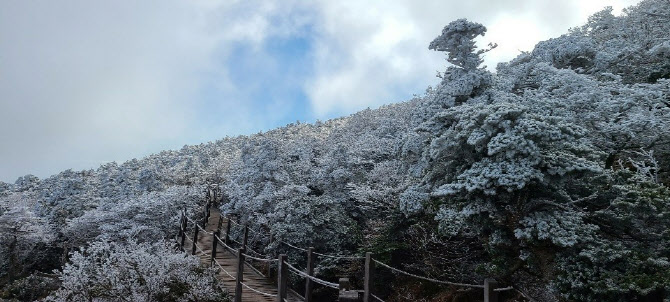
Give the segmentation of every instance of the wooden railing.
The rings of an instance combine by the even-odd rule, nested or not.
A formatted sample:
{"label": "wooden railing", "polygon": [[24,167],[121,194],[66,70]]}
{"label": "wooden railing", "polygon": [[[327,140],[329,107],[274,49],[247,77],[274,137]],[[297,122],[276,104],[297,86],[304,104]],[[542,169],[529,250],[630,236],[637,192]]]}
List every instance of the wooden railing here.
{"label": "wooden railing", "polygon": [[[181,215],[178,243],[183,252],[186,238],[192,242],[190,249],[193,256],[199,251],[203,254],[207,254],[197,244],[201,232],[213,237],[210,256],[210,265],[217,265],[230,278],[236,281],[234,302],[241,302],[243,287],[264,296],[275,297],[278,302],[286,301],[288,289],[288,273],[293,273],[305,279],[306,283],[303,300],[307,302],[312,302],[314,284],[325,286],[339,291],[339,301],[361,301],[365,302],[376,301],[385,301],[374,294],[372,286],[376,267],[382,267],[398,274],[434,283],[472,289],[481,289],[483,293],[483,301],[488,302],[499,302],[499,292],[517,290],[512,287],[500,287],[494,279],[486,278],[482,284],[469,284],[439,280],[407,272],[391,266],[374,258],[371,252],[367,252],[364,257],[355,256],[332,255],[315,252],[313,247],[302,248],[279,239],[275,241],[298,251],[306,253],[306,267],[304,271],[298,269],[289,263],[287,254],[280,254],[277,258],[271,257],[255,251],[248,246],[248,237],[250,231],[257,234],[261,233],[226,217],[225,235],[221,236],[221,228],[223,224],[223,219],[220,215],[216,230],[211,232],[207,231],[206,227],[210,217],[210,209],[216,199],[216,195],[208,191],[208,201],[205,206],[204,217],[201,225],[186,215],[186,208]],[[314,276],[314,261],[316,256],[335,259],[365,260],[364,271],[363,290],[351,290],[348,278],[341,278],[337,284]],[[277,294],[266,293],[262,289],[254,288],[244,283],[244,264],[247,259],[265,263],[268,271],[271,263],[277,263]],[[236,257],[237,263],[236,276],[225,270],[216,258],[218,244],[223,247]],[[232,224],[243,228],[243,236],[242,243],[230,237]],[[189,222],[195,225],[192,239],[186,234]],[[232,242],[238,243],[240,247],[236,249],[232,247]]]}

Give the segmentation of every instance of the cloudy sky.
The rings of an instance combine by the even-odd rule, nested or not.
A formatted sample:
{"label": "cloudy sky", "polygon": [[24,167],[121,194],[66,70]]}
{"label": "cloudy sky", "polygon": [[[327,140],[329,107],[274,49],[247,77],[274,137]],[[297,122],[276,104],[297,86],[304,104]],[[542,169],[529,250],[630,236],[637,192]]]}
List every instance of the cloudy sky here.
{"label": "cloudy sky", "polygon": [[214,140],[227,136],[256,133],[299,120],[311,122],[349,114],[361,109],[405,100],[437,83],[436,72],[445,69],[444,55],[427,49],[429,43],[449,21],[464,17],[488,26],[489,31],[482,43],[497,42],[499,47],[487,55],[486,64],[490,67],[514,57],[522,50],[531,50],[535,43],[564,33],[571,27],[584,23],[589,15],[609,5],[617,11],[638,1],[634,0],[507,0],[305,1],[204,0],[192,1],[93,1],[89,0],[37,1],[5,1],[0,2],[0,181],[13,182],[18,176],[30,173],[43,178],[68,168],[79,169],[93,168],[104,162],[129,160],[163,150]]}

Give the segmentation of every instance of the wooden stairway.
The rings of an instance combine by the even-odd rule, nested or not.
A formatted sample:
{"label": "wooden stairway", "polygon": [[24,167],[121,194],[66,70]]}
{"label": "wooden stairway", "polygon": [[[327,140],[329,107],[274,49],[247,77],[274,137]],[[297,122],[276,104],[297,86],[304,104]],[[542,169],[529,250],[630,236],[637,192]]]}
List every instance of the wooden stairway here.
{"label": "wooden stairway", "polygon": [[[275,281],[267,278],[261,274],[253,267],[249,264],[245,263],[242,282],[252,289],[242,286],[241,302],[278,302],[277,298],[278,288]],[[236,281],[238,261],[237,256],[218,242],[217,243],[217,254],[216,259],[220,266],[213,264],[220,269],[218,278],[221,280],[224,286],[233,297],[235,296]],[[196,254],[200,259],[201,263],[209,266],[211,257],[213,236],[202,232],[198,236]],[[205,228],[208,232],[216,232],[218,222],[220,215],[219,209],[212,208],[208,222]],[[293,302],[298,302],[305,300],[293,291],[289,290],[284,301]],[[187,237],[184,247],[187,252],[191,252],[192,243]],[[222,229],[226,228],[227,219],[224,219],[224,223]]]}

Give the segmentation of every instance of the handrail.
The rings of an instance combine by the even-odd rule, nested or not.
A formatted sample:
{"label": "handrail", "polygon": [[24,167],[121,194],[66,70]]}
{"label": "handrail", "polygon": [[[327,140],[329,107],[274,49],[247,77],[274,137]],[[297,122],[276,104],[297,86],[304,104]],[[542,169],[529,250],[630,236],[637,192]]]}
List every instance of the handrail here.
{"label": "handrail", "polygon": [[243,282],[240,282],[241,285],[252,291],[262,295],[265,296],[271,297],[275,297],[278,295],[274,294],[271,294],[263,292],[259,290],[253,288]]}
{"label": "handrail", "polygon": [[263,254],[254,250],[249,247],[249,245],[247,245],[246,248],[246,250],[256,255],[261,257],[264,256],[268,256],[267,254]]}
{"label": "handrail", "polygon": [[304,252],[308,252],[308,250],[306,249],[295,246],[283,240],[277,240],[277,241],[285,244],[290,247]]}
{"label": "handrail", "polygon": [[217,236],[216,237],[217,241],[221,244],[232,253],[235,255],[237,255],[237,251],[233,248],[228,245]]}
{"label": "handrail", "polygon": [[401,270],[390,266],[373,258],[372,260],[376,263],[391,270],[401,274],[431,282],[442,284],[458,286],[476,288],[484,288],[484,286],[480,285],[460,283],[455,282],[443,281],[426,277],[421,276],[407,272]]}
{"label": "handrail", "polygon": [[246,259],[247,258],[259,261],[269,262],[273,262],[278,261],[278,259],[266,258],[259,258],[251,256],[245,253],[242,253],[243,257],[244,255]]}
{"label": "handrail", "polygon": [[[360,260],[365,259],[365,257],[357,256],[334,255],[330,254],[326,254],[315,252],[313,254],[324,257],[328,258],[337,259]],[[308,250],[304,248],[296,246],[285,241],[280,239],[275,240],[282,243],[294,249],[304,252],[308,252]],[[263,235],[261,232],[252,228],[248,228],[249,232],[259,235]],[[237,226],[243,227],[245,226],[231,219],[227,220]],[[258,255],[263,256],[264,254],[249,249],[254,253]],[[239,244],[243,244],[238,241],[230,237],[230,240]]]}
{"label": "handrail", "polygon": [[196,225],[200,230],[209,235],[211,235],[215,232],[210,232],[204,229],[203,227],[196,223]]}
{"label": "handrail", "polygon": [[361,260],[365,259],[365,257],[357,256],[340,256],[324,254],[316,252],[312,252],[313,254],[324,257],[328,258],[337,259],[357,260]]}
{"label": "handrail", "polygon": [[287,267],[299,275],[305,278],[307,278],[318,284],[326,286],[331,288],[338,289],[339,289],[339,284],[326,281],[307,274],[296,268],[290,264],[291,263],[286,262]]}
{"label": "handrail", "polygon": [[[291,248],[308,254],[307,269],[303,271],[290,264],[286,259],[286,255],[281,255],[278,259],[266,254],[259,253],[247,246],[248,232],[260,236],[260,242],[263,242],[267,232],[253,229],[229,218],[226,230],[226,238],[225,242],[217,235],[218,231],[207,231],[210,216],[208,203],[206,211],[206,220],[200,225],[197,220],[186,216],[186,209],[182,210],[180,225],[181,247],[183,251],[184,239],[189,239],[193,246],[193,255],[197,250],[200,255],[211,255],[211,261],[219,267],[228,277],[237,282],[236,294],[241,295],[241,288],[244,287],[260,295],[268,297],[284,297],[285,285],[281,285],[285,282],[286,274],[281,272],[286,270],[308,280],[306,295],[311,295],[311,289],[310,282],[334,289],[340,289],[340,284],[327,281],[314,276],[312,271],[314,256],[322,257],[337,260],[350,260],[355,261],[365,259],[365,280],[364,289],[366,300],[385,301],[372,293],[370,280],[375,264],[390,270],[394,273],[435,283],[454,286],[471,289],[484,289],[485,299],[494,297],[500,292],[515,290],[525,297],[527,296],[514,286],[498,287],[498,283],[493,279],[486,279],[483,284],[470,284],[440,280],[411,273],[391,266],[376,259],[372,258],[372,253],[366,253],[365,257],[353,255],[326,254],[317,252],[312,247],[308,249],[297,246],[279,238],[273,239],[271,232],[269,235],[271,240],[268,244],[273,242],[282,243]],[[246,259],[268,263],[280,262],[280,287],[278,294],[271,294],[252,287],[242,281],[242,267],[244,262],[259,274],[263,276],[250,262],[243,260]],[[189,229],[194,231],[194,236],[199,238],[198,231],[211,235],[226,249],[238,258],[238,272],[236,277],[226,270],[220,262],[215,257],[217,242],[213,242],[212,250],[209,254],[203,250],[197,242],[187,234],[189,220],[195,225]],[[230,237],[230,225],[244,226],[244,243]],[[236,251],[230,241],[244,246]],[[285,239],[289,240],[295,236],[289,236]],[[219,219],[219,228],[223,220]],[[259,242],[256,238],[254,235],[254,242]],[[237,238],[241,240],[238,233]]]}
{"label": "handrail", "polygon": [[202,250],[197,243],[198,242],[194,242],[193,239],[192,239],[187,235],[185,235],[186,238],[193,243],[194,243],[194,244],[197,249],[198,250],[203,254],[207,255],[207,253]]}
{"label": "handrail", "polygon": [[493,289],[493,291],[500,292],[505,291],[512,290],[515,288],[512,286],[507,286],[509,287],[501,288],[497,288]]}
{"label": "handrail", "polygon": [[218,260],[215,259],[214,261],[216,265],[218,265],[221,270],[225,273],[231,278],[233,279],[231,280],[237,280],[236,277],[235,277],[226,270],[223,267],[218,261]]}

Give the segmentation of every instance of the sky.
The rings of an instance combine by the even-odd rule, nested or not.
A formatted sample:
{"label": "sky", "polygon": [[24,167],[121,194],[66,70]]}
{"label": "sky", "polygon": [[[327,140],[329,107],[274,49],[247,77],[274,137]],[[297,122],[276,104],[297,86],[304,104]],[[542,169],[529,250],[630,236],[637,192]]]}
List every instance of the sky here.
{"label": "sky", "polygon": [[121,162],[189,144],[197,144],[232,136],[257,133],[298,121],[311,122],[347,115],[363,109],[406,100],[438,83],[437,72],[446,70],[445,54],[428,50],[428,45],[449,22],[463,17],[488,27],[487,35],[479,41],[484,46],[493,41],[500,46],[487,54],[484,64],[493,71],[497,63],[510,60],[523,51],[530,51],[536,43],[566,33],[569,28],[583,24],[591,14],[611,5],[616,12],[639,1],[635,0],[499,0],[315,1],[197,0],[187,1],[165,0],[157,1],[37,0],[15,1],[0,0],[0,181],[13,182],[20,176],[30,174],[43,178],[67,169],[90,169],[111,161]]}

